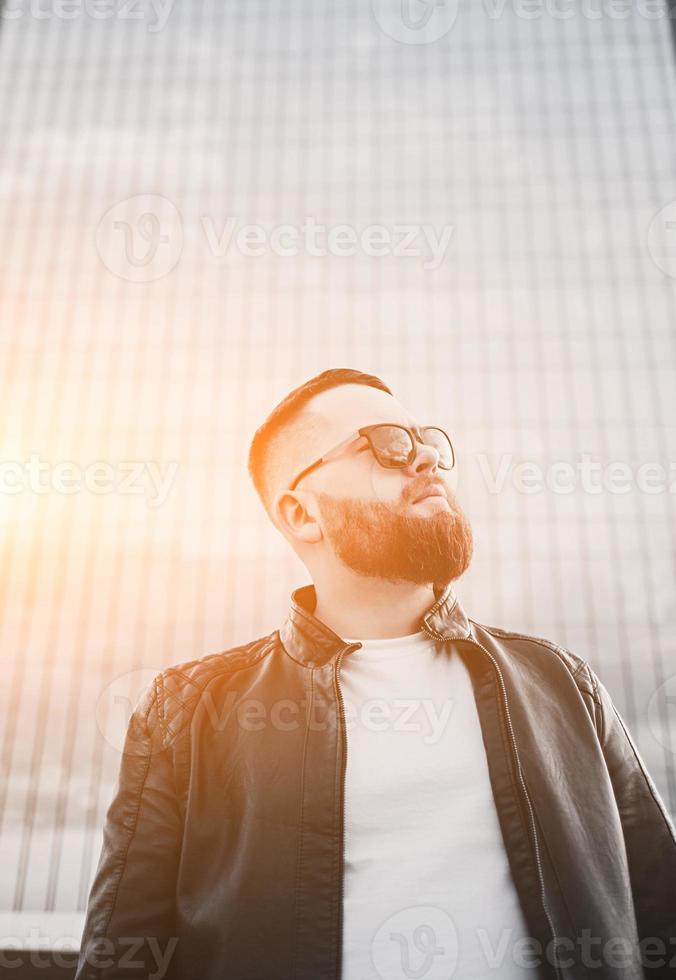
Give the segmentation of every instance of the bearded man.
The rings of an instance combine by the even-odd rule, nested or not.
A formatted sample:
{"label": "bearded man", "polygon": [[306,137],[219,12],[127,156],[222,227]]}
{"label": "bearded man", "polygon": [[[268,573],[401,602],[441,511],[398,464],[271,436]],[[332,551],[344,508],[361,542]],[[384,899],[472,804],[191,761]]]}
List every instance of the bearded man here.
{"label": "bearded man", "polygon": [[290,393],[256,432],[250,449],[250,472],[268,515],[309,571],[313,583],[294,592],[288,617],[280,629],[249,644],[162,671],[131,717],[117,792],[107,816],[100,864],[92,886],[77,977],[171,977],[181,980],[347,980],[581,978],[667,977],[676,951],[676,839],[664,807],[607,692],[585,661],[552,642],[474,623],[464,612],[451,587],[467,568],[473,551],[470,526],[444,478],[456,463],[451,441],[443,428],[413,419],[380,379],[349,369],[328,370]]}

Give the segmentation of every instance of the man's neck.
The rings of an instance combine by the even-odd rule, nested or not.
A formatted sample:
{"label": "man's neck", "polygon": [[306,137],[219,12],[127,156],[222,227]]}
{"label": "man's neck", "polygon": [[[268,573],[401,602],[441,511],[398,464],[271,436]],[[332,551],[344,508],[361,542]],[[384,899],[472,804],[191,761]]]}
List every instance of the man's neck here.
{"label": "man's neck", "polygon": [[431,586],[422,586],[409,583],[392,583],[355,575],[333,584],[331,587],[315,584],[317,600],[314,616],[339,635],[357,639],[384,639],[412,634],[420,628],[421,619],[434,602],[434,593]]}

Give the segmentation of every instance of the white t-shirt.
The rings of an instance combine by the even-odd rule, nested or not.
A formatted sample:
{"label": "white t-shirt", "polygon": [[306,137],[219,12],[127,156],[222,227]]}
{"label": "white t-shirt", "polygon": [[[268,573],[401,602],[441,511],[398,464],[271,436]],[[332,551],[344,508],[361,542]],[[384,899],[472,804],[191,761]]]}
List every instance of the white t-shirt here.
{"label": "white t-shirt", "polygon": [[533,953],[526,941],[528,931],[512,879],[498,821],[471,680],[458,651],[418,633],[404,638],[362,641],[362,648],[347,655],[341,665],[340,682],[345,704],[347,732],[343,961],[342,980],[450,980],[484,980],[491,975],[504,980],[534,980]]}

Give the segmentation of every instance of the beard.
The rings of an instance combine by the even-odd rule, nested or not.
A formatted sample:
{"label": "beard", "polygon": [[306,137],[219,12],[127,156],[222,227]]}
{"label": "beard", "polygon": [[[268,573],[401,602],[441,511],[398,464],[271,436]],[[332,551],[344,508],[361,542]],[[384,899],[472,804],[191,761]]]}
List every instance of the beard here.
{"label": "beard", "polygon": [[406,582],[443,588],[462,575],[469,565],[474,547],[470,523],[447,487],[445,493],[451,510],[444,509],[428,516],[406,513],[403,508],[379,501],[365,501],[349,498],[335,498],[323,493],[317,495],[326,535],[338,558],[348,567],[364,576],[394,582]]}

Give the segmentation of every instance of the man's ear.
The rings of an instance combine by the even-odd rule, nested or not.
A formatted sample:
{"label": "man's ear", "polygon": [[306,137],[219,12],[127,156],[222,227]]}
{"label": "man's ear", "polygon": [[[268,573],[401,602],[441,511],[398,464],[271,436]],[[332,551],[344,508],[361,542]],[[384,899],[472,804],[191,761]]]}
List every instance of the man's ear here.
{"label": "man's ear", "polygon": [[312,511],[310,496],[302,491],[284,491],[277,496],[273,505],[275,519],[283,533],[300,542],[311,543],[318,543],[322,537],[322,530]]}

